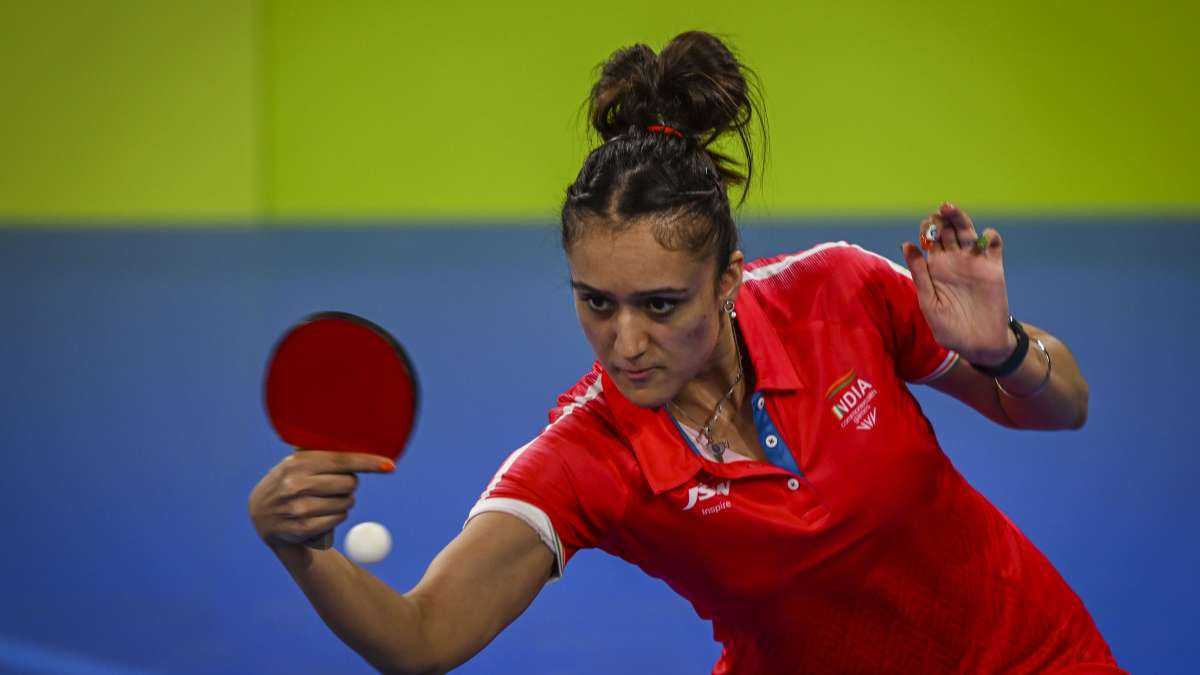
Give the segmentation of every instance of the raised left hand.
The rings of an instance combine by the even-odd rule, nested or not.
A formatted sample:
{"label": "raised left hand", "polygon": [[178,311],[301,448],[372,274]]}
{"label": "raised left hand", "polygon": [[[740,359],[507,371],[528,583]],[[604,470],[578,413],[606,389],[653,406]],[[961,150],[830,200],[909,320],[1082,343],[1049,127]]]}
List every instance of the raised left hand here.
{"label": "raised left hand", "polygon": [[997,365],[1005,360],[1016,347],[1016,337],[1008,327],[1009,309],[1003,265],[1003,243],[996,229],[987,228],[982,235],[988,239],[983,249],[975,245],[979,237],[969,216],[951,202],[945,202],[919,225],[922,234],[932,225],[936,225],[936,238],[929,241],[928,257],[922,254],[922,249],[907,241],[902,244],[903,254],[916,286],[920,306],[935,338],[940,344],[959,353],[970,362],[982,365]]}

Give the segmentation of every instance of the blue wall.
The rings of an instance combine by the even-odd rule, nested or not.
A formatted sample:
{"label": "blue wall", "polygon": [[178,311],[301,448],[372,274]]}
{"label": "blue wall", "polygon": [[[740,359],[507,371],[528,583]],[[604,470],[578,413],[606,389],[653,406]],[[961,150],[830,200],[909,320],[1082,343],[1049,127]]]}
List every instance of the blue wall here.
{"label": "blue wall", "polygon": [[[246,516],[246,497],[257,479],[286,452],[265,421],[260,401],[261,369],[275,337],[292,321],[315,310],[333,308],[361,313],[392,329],[414,356],[426,396],[416,434],[395,475],[366,477],[351,521],[380,520],[392,530],[397,547],[374,572],[403,591],[413,585],[435,553],[455,535],[472,503],[507,453],[536,434],[555,395],[588,369],[592,356],[576,325],[554,230],[515,228],[97,232],[0,230],[0,374],[0,491],[7,530],[0,562],[0,672],[368,672],[366,665],[325,628],[273,556],[258,542]],[[998,427],[954,400],[919,386],[917,395],[956,465],[1040,546],[1088,605],[1122,665],[1136,672],[1187,673],[1200,657],[1192,632],[1196,624],[1199,510],[1193,488],[1200,464],[1192,430],[1200,328],[1200,222],[1111,221],[1041,220],[1002,226],[1012,312],[1062,338],[1072,349],[1092,387],[1089,423],[1079,432],[1017,432]],[[708,627],[667,586],[604,554],[586,551],[503,635],[458,673],[706,672],[719,653]],[[840,222],[803,228],[761,225],[745,230],[746,250],[753,257],[844,238],[900,261],[899,242],[914,239],[915,225],[900,221]]]}

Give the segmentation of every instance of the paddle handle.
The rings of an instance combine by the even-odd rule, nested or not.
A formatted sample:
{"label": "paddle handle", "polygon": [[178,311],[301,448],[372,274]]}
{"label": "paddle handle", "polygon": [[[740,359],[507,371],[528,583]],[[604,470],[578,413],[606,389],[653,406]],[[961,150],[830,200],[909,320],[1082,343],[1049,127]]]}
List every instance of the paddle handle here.
{"label": "paddle handle", "polygon": [[305,545],[311,548],[319,550],[327,550],[333,546],[334,532],[332,529],[322,534],[314,537],[306,541]]}

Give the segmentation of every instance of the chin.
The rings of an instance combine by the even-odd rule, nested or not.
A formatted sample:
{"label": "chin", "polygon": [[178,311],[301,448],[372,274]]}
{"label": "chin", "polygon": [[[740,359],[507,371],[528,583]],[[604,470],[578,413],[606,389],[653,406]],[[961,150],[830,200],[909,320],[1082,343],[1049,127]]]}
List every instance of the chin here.
{"label": "chin", "polygon": [[653,409],[663,406],[672,399],[672,395],[659,387],[633,387],[617,380],[617,386],[623,396],[632,403],[640,407]]}

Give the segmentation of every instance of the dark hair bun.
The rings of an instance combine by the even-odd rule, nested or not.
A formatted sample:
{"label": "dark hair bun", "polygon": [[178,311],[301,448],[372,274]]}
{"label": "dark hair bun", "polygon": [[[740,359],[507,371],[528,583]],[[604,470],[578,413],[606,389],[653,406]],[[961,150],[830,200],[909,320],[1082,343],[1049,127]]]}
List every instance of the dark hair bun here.
{"label": "dark hair bun", "polygon": [[[647,133],[646,126],[665,123],[681,131],[687,139],[707,151],[726,184],[738,184],[748,180],[753,171],[748,129],[757,109],[761,109],[756,77],[750,69],[742,65],[722,40],[707,32],[689,31],[676,36],[657,55],[648,45],[638,44],[618,50],[600,67],[600,77],[591,90],[589,112],[592,125],[604,141],[625,134]],[[709,149],[710,144],[731,131],[738,136],[746,157],[747,174],[739,172],[737,161]]]}

